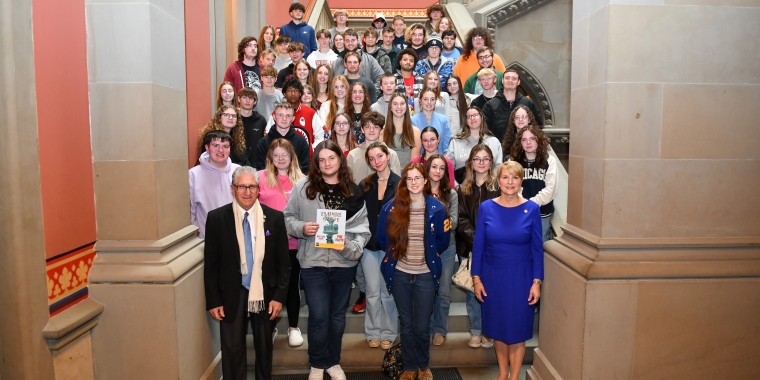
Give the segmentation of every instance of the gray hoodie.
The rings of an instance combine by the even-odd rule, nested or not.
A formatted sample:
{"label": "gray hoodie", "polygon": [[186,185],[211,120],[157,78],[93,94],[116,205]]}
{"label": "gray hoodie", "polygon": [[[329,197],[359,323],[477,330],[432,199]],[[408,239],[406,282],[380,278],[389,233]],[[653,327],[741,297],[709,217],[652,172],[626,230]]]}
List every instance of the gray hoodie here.
{"label": "gray hoodie", "polygon": [[367,215],[366,205],[346,222],[346,244],[342,251],[323,248],[315,248],[315,236],[304,236],[303,229],[306,222],[316,222],[317,209],[327,208],[318,195],[313,201],[306,197],[305,190],[308,178],[304,177],[295,184],[292,190],[290,198],[283,212],[288,235],[298,238],[298,249],[297,258],[302,268],[323,267],[339,267],[344,268],[356,266],[365,246],[371,237]]}

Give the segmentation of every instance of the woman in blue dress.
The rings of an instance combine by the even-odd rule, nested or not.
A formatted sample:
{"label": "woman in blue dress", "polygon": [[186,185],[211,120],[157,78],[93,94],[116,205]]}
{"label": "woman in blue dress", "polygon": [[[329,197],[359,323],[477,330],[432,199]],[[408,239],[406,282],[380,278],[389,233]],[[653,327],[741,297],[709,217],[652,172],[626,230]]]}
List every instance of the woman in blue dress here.
{"label": "woman in blue dress", "polygon": [[540,287],[543,277],[543,251],[540,206],[521,197],[520,192],[523,180],[523,168],[518,162],[505,162],[498,167],[497,174],[500,196],[482,203],[478,213],[475,238],[472,253],[472,272],[475,296],[482,302],[483,333],[496,340],[494,345],[500,370],[498,380],[517,379],[525,353],[525,342],[532,337],[535,306],[540,296]]}

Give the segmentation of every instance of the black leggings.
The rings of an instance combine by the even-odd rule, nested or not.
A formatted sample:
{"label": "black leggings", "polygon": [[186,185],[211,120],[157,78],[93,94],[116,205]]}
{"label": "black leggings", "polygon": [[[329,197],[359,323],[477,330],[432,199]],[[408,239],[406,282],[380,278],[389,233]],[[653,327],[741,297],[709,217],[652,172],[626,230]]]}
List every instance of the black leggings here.
{"label": "black leggings", "polygon": [[291,270],[289,289],[286,304],[286,308],[288,317],[289,327],[294,328],[298,327],[298,323],[300,306],[300,266],[297,257],[297,250],[289,250]]}

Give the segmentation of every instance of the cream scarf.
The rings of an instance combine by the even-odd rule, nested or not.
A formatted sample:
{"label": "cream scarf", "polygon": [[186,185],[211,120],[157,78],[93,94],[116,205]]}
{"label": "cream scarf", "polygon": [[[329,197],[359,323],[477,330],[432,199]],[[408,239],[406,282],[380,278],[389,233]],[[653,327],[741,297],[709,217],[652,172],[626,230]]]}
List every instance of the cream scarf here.
{"label": "cream scarf", "polygon": [[[252,228],[255,228],[255,240],[253,253],[254,258],[253,271],[249,287],[248,304],[248,312],[257,313],[266,309],[264,300],[262,274],[262,264],[265,252],[265,234],[263,225],[265,219],[262,209],[258,200],[257,200],[249,211],[249,216],[252,216]],[[248,272],[246,259],[243,226],[244,213],[241,211],[241,207],[235,202],[233,209],[237,239],[238,243],[241,267],[241,274],[246,275]]]}

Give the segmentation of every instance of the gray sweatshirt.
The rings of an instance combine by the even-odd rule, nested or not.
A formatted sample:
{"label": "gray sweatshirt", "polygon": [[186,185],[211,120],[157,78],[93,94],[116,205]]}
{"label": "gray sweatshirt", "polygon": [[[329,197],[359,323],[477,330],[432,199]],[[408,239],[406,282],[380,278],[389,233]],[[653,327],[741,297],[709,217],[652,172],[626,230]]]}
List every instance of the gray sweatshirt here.
{"label": "gray sweatshirt", "polygon": [[366,205],[346,222],[346,244],[342,251],[323,248],[315,248],[315,236],[304,236],[303,227],[307,222],[316,222],[317,209],[322,209],[326,208],[319,195],[313,200],[306,198],[305,188],[309,178],[304,177],[295,184],[292,190],[290,198],[284,210],[285,222],[288,234],[298,239],[298,247],[297,258],[302,268],[323,267],[352,267],[357,265],[364,248],[371,236],[367,214]]}

